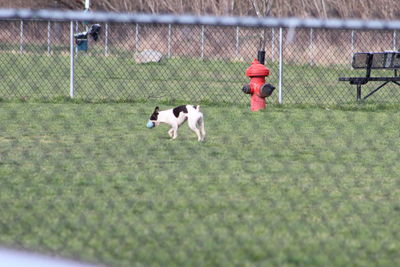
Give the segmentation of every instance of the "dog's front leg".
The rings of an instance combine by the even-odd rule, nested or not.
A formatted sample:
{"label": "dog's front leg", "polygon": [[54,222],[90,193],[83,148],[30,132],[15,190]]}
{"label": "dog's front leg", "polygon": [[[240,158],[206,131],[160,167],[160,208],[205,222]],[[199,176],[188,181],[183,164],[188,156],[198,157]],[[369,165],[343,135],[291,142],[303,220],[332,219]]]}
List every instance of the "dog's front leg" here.
{"label": "dog's front leg", "polygon": [[173,137],[173,133],[174,129],[173,127],[168,131],[168,135],[172,138]]}
{"label": "dog's front leg", "polygon": [[168,132],[172,139],[176,139],[177,137],[177,135],[178,125],[173,125],[171,129],[168,131],[170,132]]}

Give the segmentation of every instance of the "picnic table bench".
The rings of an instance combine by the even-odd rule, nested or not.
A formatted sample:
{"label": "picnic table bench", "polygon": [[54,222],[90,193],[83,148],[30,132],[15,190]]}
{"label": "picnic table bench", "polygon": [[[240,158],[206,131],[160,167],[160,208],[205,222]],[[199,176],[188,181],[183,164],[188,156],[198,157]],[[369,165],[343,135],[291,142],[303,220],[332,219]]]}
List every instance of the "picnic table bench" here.
{"label": "picnic table bench", "polygon": [[[400,52],[394,51],[388,52],[358,52],[353,54],[352,63],[353,69],[366,69],[366,74],[362,77],[339,77],[339,81],[346,81],[351,84],[356,85],[357,91],[357,100],[361,100],[361,86],[366,84],[371,81],[372,82],[383,82],[378,87],[366,95],[363,99],[367,98],[379,90],[386,85],[391,82],[396,84],[400,86],[400,76],[398,76],[397,71],[400,67]],[[373,69],[390,70],[394,71],[392,76],[378,77],[371,77],[371,72]]]}

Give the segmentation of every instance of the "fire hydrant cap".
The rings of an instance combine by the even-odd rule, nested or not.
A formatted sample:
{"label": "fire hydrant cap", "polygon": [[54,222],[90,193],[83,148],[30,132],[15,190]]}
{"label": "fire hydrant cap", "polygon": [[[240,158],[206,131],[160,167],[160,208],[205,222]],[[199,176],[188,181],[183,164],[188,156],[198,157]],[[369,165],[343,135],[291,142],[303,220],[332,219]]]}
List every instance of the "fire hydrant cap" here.
{"label": "fire hydrant cap", "polygon": [[249,68],[248,67],[246,71],[246,75],[247,77],[268,76],[269,74],[269,69],[262,64],[256,59],[254,59],[254,60]]}

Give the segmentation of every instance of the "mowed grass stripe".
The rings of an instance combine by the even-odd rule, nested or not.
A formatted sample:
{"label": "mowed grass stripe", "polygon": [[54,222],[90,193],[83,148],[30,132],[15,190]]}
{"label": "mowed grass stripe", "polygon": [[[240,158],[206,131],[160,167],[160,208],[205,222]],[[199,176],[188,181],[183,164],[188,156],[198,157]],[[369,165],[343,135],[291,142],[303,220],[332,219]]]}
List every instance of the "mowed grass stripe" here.
{"label": "mowed grass stripe", "polygon": [[18,247],[115,266],[156,265],[368,265],[393,265],[400,260],[398,239],[400,211],[399,156],[399,113],[394,106],[387,108],[366,106],[334,107],[269,106],[265,112],[251,113],[247,107],[202,105],[206,123],[207,141],[200,144],[185,124],[179,129],[177,141],[169,140],[166,125],[150,130],[144,127],[155,105],[165,108],[172,106],[153,102],[148,103],[92,104],[60,103],[1,103],[0,110],[0,205],[0,245]]}

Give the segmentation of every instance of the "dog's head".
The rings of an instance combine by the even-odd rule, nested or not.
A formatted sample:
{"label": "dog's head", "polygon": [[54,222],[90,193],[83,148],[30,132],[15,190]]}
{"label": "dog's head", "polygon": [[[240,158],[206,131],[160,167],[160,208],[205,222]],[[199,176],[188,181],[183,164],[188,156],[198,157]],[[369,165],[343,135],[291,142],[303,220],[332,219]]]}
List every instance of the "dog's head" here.
{"label": "dog's head", "polygon": [[149,122],[148,120],[147,126],[148,128],[152,128],[159,125],[158,117],[159,113],[159,107],[157,106],[154,110],[150,117]]}

